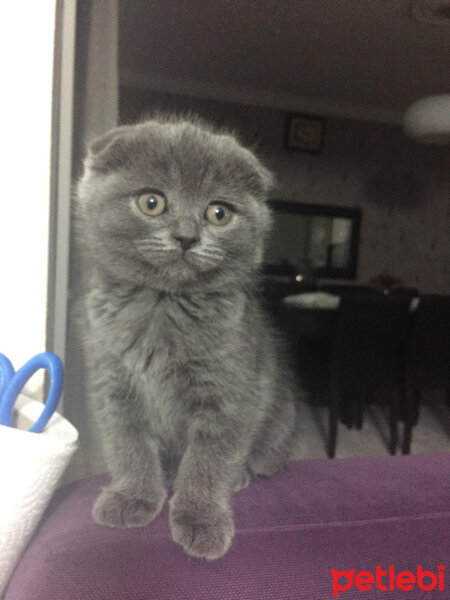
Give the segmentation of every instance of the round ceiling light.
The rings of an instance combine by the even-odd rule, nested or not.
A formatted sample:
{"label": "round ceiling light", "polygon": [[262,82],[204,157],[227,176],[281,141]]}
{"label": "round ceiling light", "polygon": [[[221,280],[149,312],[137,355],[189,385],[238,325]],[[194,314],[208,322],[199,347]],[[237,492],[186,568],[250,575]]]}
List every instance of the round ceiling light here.
{"label": "round ceiling light", "polygon": [[412,14],[414,18],[420,22],[425,23],[450,26],[450,0],[413,0],[412,5]]}
{"label": "round ceiling light", "polygon": [[419,141],[426,143],[440,143],[444,144],[450,142],[450,94],[444,94],[442,95],[431,96],[415,101],[407,110],[404,116],[404,128],[406,133]]}

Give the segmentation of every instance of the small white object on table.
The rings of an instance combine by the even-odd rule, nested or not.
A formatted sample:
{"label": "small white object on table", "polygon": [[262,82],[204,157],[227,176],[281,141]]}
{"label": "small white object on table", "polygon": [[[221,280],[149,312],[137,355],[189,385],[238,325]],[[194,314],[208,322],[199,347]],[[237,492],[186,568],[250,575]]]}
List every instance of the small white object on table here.
{"label": "small white object on table", "polygon": [[[284,304],[291,307],[304,309],[333,311],[338,309],[341,300],[341,296],[325,292],[319,291],[299,294],[289,295],[282,299]],[[417,297],[411,299],[410,312],[416,311],[420,301],[421,300]]]}

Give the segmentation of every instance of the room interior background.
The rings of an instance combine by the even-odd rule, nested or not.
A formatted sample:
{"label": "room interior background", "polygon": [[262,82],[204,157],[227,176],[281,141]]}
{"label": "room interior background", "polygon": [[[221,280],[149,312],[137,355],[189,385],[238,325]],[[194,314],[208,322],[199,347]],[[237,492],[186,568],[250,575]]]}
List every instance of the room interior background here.
{"label": "room interior background", "polygon": [[421,145],[408,139],[400,126],[345,119],[327,118],[322,151],[318,155],[286,150],[285,141],[287,115],[285,111],[159,93],[120,86],[120,121],[128,123],[159,110],[174,111],[182,114],[192,111],[217,124],[235,130],[245,142],[256,147],[276,174],[279,186],[270,195],[276,199],[315,204],[357,207],[362,210],[362,216],[357,282],[365,283],[382,272],[388,272],[402,280],[405,285],[418,288],[422,293],[450,293],[450,267],[448,259],[448,239],[450,232],[450,156],[447,147]]}
{"label": "room interior background", "polygon": [[[272,197],[288,201],[356,207],[362,210],[362,217],[357,281],[366,283],[381,272],[387,272],[425,293],[450,293],[450,267],[448,259],[448,242],[450,236],[450,155],[448,147],[420,145],[404,136],[400,121],[394,123],[390,113],[383,122],[384,110],[374,111],[375,121],[364,120],[364,111],[351,115],[349,110],[325,114],[321,102],[294,111],[291,102],[284,108],[274,101],[274,106],[261,106],[261,100],[244,102],[243,94],[238,94],[233,102],[217,100],[217,90],[208,96],[208,87],[199,82],[199,90],[206,90],[204,99],[187,91],[182,79],[179,88],[171,81],[169,91],[161,91],[161,81],[140,72],[139,78],[130,77],[128,63],[137,51],[134,47],[127,58],[126,47],[133,44],[127,19],[128,2],[114,0],[90,0],[79,3],[76,48],[74,180],[78,176],[86,143],[120,122],[131,122],[157,109],[182,111],[191,110],[218,124],[235,129],[244,142],[256,147],[277,175],[278,185]],[[81,431],[81,446],[65,478],[69,480],[104,471],[97,433],[86,400],[86,360],[83,355],[81,341],[85,324],[80,301],[85,291],[89,274],[89,264],[76,238],[76,212],[73,208],[70,256],[70,293],[66,364],[65,414]],[[324,146],[319,154],[300,153],[285,149],[286,118],[288,112],[321,113],[326,119]],[[175,28],[177,15],[172,5],[165,14]],[[134,6],[154,6],[155,10],[163,10],[159,4],[140,2]],[[257,24],[249,24],[249,34]],[[233,2],[231,7],[234,11],[239,3]],[[119,15],[125,25],[120,29]]]}

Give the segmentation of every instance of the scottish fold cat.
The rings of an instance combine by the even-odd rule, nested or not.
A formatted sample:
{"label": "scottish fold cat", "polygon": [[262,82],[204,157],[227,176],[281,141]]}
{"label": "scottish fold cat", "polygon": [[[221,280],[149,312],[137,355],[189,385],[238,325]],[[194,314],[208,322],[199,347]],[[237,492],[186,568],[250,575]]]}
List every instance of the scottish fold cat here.
{"label": "scottish fold cat", "polygon": [[287,464],[296,431],[298,387],[287,364],[283,341],[262,309],[258,292],[259,270],[272,218],[265,201],[273,182],[272,176],[251,151],[243,147],[233,135],[218,131],[196,119],[162,118],[116,128],[90,145],[77,195],[83,223],[82,232],[89,250],[94,275],[86,302],[89,324],[86,342],[92,374],[92,401],[97,417],[111,480],[94,504],[93,516],[98,524],[116,527],[143,527],[158,515],[170,491],[169,522],[173,539],[189,554],[212,560],[228,551],[234,532],[231,502],[232,493],[248,484],[252,477],[274,475]]}

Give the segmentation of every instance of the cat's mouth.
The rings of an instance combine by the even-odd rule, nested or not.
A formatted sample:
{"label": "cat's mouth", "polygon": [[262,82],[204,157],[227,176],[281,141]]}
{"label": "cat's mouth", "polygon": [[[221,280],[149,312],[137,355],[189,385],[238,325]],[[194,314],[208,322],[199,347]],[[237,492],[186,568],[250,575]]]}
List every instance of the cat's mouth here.
{"label": "cat's mouth", "polygon": [[217,252],[201,249],[193,248],[179,254],[177,258],[172,263],[173,267],[183,279],[198,279],[207,276],[211,276],[219,270],[222,263],[222,256]]}
{"label": "cat's mouth", "polygon": [[158,270],[161,269],[168,274],[173,269],[176,273],[191,276],[215,270],[222,261],[222,255],[217,250],[195,246],[186,250],[179,248],[164,248],[150,247],[148,244],[138,243],[136,247],[142,260],[151,267]]}
{"label": "cat's mouth", "polygon": [[182,251],[180,257],[179,255],[178,261],[185,265],[193,268],[196,270],[202,270],[202,266],[205,267],[204,261],[199,253],[194,251],[192,248],[186,251]]}

